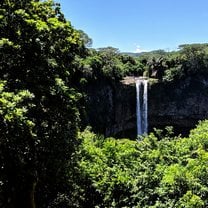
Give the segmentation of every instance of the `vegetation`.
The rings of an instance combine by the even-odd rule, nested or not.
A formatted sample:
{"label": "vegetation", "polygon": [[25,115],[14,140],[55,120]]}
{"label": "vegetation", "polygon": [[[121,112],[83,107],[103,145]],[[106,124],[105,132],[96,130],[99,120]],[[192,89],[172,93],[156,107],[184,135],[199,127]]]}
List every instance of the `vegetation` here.
{"label": "vegetation", "polygon": [[146,76],[151,78],[155,78],[162,82],[171,82],[176,81],[195,74],[200,74],[207,75],[208,67],[208,44],[191,44],[187,45],[180,45],[178,51],[168,52],[161,50],[154,51],[142,53],[138,56],[135,56],[130,54],[120,53],[118,49],[110,47],[97,49],[90,49],[87,58],[82,61],[82,72],[84,77],[87,77],[88,81],[97,80],[105,78],[112,80],[110,81],[120,80],[127,76]]}
{"label": "vegetation", "polygon": [[93,49],[90,50],[88,55],[86,59],[83,60],[82,64],[82,68],[83,76],[87,78],[88,81],[94,81],[102,79],[107,79],[113,81],[120,80],[125,76],[131,75],[138,76],[142,76],[143,70],[143,64],[139,61],[130,56],[121,54],[118,49],[112,47],[108,47],[106,48],[101,48],[97,50]]}
{"label": "vegetation", "polygon": [[158,130],[146,137],[141,142],[125,139],[117,140],[97,135],[87,130],[80,132],[80,126],[85,126],[80,119],[86,94],[83,87],[105,79],[111,83],[120,81],[124,76],[140,76],[144,75],[155,78],[162,82],[173,82],[197,74],[208,75],[208,44],[181,45],[178,52],[167,52],[160,50],[142,54],[138,57],[120,53],[118,49],[110,47],[98,49],[91,49],[92,41],[82,30],[75,30],[68,21],[64,18],[59,5],[50,0],[0,0],[0,7],[0,171],[0,207],[10,208],[23,207],[29,208],[92,207],[194,207],[208,207],[207,162],[208,152],[208,121],[202,122],[193,130],[188,138],[173,137],[170,128],[166,129],[167,134],[163,134]]}
{"label": "vegetation", "polygon": [[197,74],[207,75],[208,69],[208,44],[190,44],[188,45],[180,45],[178,51],[170,52],[166,52],[161,50],[145,53],[139,57],[142,62],[145,63],[146,69],[150,77],[154,77],[159,79],[160,81],[167,82],[173,82]]}
{"label": "vegetation", "polygon": [[[80,162],[82,177],[86,180],[88,185],[85,189],[85,196],[90,198],[85,199],[88,202],[87,207],[148,207],[157,208],[166,207],[186,207],[193,208],[208,207],[208,202],[207,198],[208,194],[207,176],[208,177],[207,165],[208,149],[208,121],[200,123],[191,133],[188,138],[174,137],[173,138],[171,128],[168,127],[165,134],[158,130],[146,137],[141,141],[132,141],[127,139],[117,140],[110,138],[105,139],[92,133],[88,129],[80,135],[82,139],[82,158]],[[88,193],[96,193],[91,195]]]}
{"label": "vegetation", "polygon": [[77,65],[76,60],[78,56],[85,53],[84,44],[79,32],[74,29],[61,13],[59,5],[53,3],[52,1],[17,0],[2,0],[0,3],[0,129],[1,133],[0,140],[0,165],[1,169],[0,180],[0,207],[35,207],[35,202],[38,207],[46,207],[55,200],[58,195],[71,189],[70,182],[71,168],[75,162],[74,153],[77,146],[78,115],[77,104],[77,100],[80,96],[73,87],[73,77]]}

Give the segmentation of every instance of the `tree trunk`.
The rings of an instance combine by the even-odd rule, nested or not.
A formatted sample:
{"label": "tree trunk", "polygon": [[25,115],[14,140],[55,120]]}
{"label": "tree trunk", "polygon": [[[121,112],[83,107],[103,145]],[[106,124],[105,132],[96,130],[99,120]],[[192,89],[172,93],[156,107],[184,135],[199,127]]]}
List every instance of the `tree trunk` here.
{"label": "tree trunk", "polygon": [[28,193],[28,208],[35,208],[36,207],[35,204],[35,194],[36,182],[33,182],[32,186]]}
{"label": "tree trunk", "polygon": [[[16,187],[15,192],[15,197],[13,198],[14,202],[14,208],[20,207],[23,208],[36,208],[35,201],[35,195],[36,183],[38,183],[34,180],[29,180],[28,179],[27,184],[22,185],[22,187]],[[21,184],[18,185],[21,186]]]}

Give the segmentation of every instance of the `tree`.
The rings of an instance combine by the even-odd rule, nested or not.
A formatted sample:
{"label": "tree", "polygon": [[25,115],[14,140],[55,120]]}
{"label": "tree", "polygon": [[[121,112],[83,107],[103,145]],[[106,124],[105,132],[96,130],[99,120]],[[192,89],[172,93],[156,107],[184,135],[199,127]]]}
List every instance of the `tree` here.
{"label": "tree", "polygon": [[181,61],[183,65],[184,71],[186,75],[192,75],[198,73],[198,74],[203,73],[207,74],[208,62],[208,44],[186,44],[185,45],[181,45],[178,47],[182,50],[180,50],[181,57]]}
{"label": "tree", "polygon": [[188,138],[183,138],[179,136],[173,136],[172,127],[166,127],[165,131],[157,130],[142,139],[142,141],[134,141],[126,139],[122,139],[104,138],[94,134],[87,130],[80,134],[82,141],[80,168],[81,176],[87,183],[83,183],[85,194],[84,207],[133,207],[138,208],[142,207],[147,208],[151,207],[154,208],[179,207],[200,208],[208,206],[208,186],[207,181],[208,173],[207,169],[208,149],[208,121],[204,121],[199,123],[197,127],[192,130]]}
{"label": "tree", "polygon": [[93,42],[91,38],[82,30],[79,30],[80,36],[81,34],[81,39],[82,39],[86,47],[92,47]]}
{"label": "tree", "polygon": [[55,200],[56,196],[65,191],[64,183],[70,180],[68,176],[73,163],[73,157],[77,144],[77,133],[78,111],[76,107],[76,102],[79,97],[79,95],[73,87],[73,75],[76,70],[76,57],[85,51],[84,44],[79,32],[75,30],[60,11],[60,5],[56,4],[51,0],[46,1],[32,0],[1,0],[0,5],[0,113],[0,164],[1,168],[0,175],[0,206],[5,207],[23,207],[34,208],[37,203],[39,207],[48,207],[49,201]]}

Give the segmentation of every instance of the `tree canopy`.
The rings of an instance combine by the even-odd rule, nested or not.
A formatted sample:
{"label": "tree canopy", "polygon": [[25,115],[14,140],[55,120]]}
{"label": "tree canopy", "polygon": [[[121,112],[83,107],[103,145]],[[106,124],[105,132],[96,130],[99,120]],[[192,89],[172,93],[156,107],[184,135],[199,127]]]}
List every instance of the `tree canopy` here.
{"label": "tree canopy", "polygon": [[0,116],[0,128],[1,132],[0,141],[0,156],[1,166],[0,183],[1,207],[35,207],[35,201],[38,206],[47,207],[50,201],[55,200],[58,193],[62,193],[64,185],[65,185],[69,174],[69,167],[73,166],[73,156],[77,143],[77,132],[78,112],[76,103],[79,95],[73,87],[72,81],[77,65],[76,60],[78,56],[85,53],[84,42],[79,32],[72,27],[70,22],[66,20],[60,10],[60,5],[56,4],[52,1],[22,0],[18,1],[14,0],[2,0],[0,3]]}
{"label": "tree canopy", "polygon": [[173,135],[170,128],[166,129],[167,134],[162,134],[159,130],[146,136],[141,142],[124,139],[116,140],[112,138],[105,138],[101,135],[92,133],[89,129],[79,132],[80,109],[84,108],[81,98],[87,96],[84,86],[105,80],[110,83],[119,82],[125,76],[147,76],[155,78],[164,83],[174,82],[187,76],[193,76],[198,73],[208,76],[208,44],[202,44],[180,45],[178,51],[168,52],[161,50],[144,53],[134,57],[120,52],[117,48],[109,47],[97,49],[91,49],[92,40],[84,31],[75,29],[65,18],[60,6],[52,0],[0,0],[0,7],[0,171],[0,207],[10,208],[23,207],[29,208],[92,207],[180,207],[199,208],[208,206],[207,166],[208,122],[202,122],[193,130],[188,138]]}
{"label": "tree canopy", "polygon": [[81,177],[85,180],[84,187],[87,207],[133,207],[137,208],[144,207],[158,208],[165,207],[173,208],[178,207],[200,208],[208,206],[207,166],[208,148],[207,150],[208,138],[208,120],[198,124],[197,128],[192,130],[188,138],[182,138],[179,136],[173,136],[171,127],[167,127],[165,134],[158,130],[145,137],[142,141],[133,141],[126,139],[116,140],[112,138],[104,138],[96,135],[87,130],[80,135],[83,141],[82,146],[82,157],[80,161]]}

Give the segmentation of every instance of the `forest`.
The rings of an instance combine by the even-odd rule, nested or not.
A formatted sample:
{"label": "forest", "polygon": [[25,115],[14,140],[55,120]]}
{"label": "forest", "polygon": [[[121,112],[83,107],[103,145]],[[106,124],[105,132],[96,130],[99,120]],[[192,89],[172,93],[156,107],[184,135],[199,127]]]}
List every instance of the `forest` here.
{"label": "forest", "polygon": [[[114,208],[167,208],[199,208],[208,207],[208,121],[199,121],[186,137],[175,133],[171,125],[161,129],[156,129],[143,136],[139,142],[137,138],[118,138],[113,135],[107,136],[101,131],[102,127],[93,125],[88,118],[88,111],[86,106],[87,94],[87,87],[92,87],[97,83],[104,81],[113,85],[120,82],[127,76],[145,76],[154,82],[166,85],[172,83],[183,82],[184,78],[200,76],[208,78],[208,43],[186,44],[180,45],[177,51],[168,52],[160,50],[136,54],[122,53],[116,48],[110,47],[96,49],[92,48],[92,40],[84,31],[75,29],[70,21],[66,19],[61,10],[61,5],[49,0],[0,0],[0,7],[0,207],[11,208]],[[93,106],[96,110],[99,106]]]}

